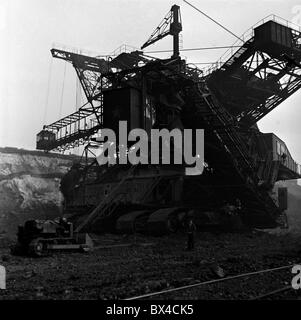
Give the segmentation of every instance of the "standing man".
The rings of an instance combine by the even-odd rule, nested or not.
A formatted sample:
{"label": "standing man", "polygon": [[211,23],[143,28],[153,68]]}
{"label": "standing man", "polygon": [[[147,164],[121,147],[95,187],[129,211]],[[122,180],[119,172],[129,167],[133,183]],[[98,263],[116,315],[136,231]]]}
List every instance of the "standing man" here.
{"label": "standing man", "polygon": [[187,250],[193,250],[194,248],[194,237],[196,229],[196,225],[194,224],[193,219],[191,213],[193,212],[189,212],[189,217],[187,227],[187,237],[188,235],[187,242]]}

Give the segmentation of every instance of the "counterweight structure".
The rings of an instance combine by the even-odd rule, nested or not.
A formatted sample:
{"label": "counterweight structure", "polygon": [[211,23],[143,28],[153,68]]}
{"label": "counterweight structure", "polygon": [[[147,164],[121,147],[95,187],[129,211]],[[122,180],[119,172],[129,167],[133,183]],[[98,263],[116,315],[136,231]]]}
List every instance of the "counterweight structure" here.
{"label": "counterweight structure", "polygon": [[179,56],[179,34],[182,29],[179,6],[173,6],[169,13],[142,48],[146,47],[168,35],[173,36],[173,56],[168,59],[158,59],[146,55],[141,51],[123,52],[116,56],[106,58],[92,57],[53,48],[51,52],[53,57],[69,61],[75,69],[87,99],[87,103],[74,113],[47,126],[37,135],[37,148],[44,150],[64,150],[83,144],[86,150],[99,145],[93,137],[103,128],[111,128],[118,131],[117,124],[119,120],[129,121],[130,129],[141,128],[149,133],[151,128],[168,129],[205,129],[205,169],[202,175],[185,175],[185,165],[101,165],[94,159],[87,158],[85,164],[75,164],[62,180],[61,189],[65,197],[65,212],[74,218],[78,231],[83,229],[104,230],[116,227],[121,231],[136,231],[142,229],[154,232],[175,231],[184,214],[192,211],[200,224],[214,224],[218,219],[216,214],[225,203],[241,202],[243,210],[240,217],[244,224],[259,227],[276,226],[285,209],[271,192],[276,181],[301,178],[300,167],[293,159],[284,142],[275,135],[261,133],[255,124],[301,87],[301,32],[279,18],[271,15],[245,33],[239,50],[231,49],[222,59],[205,71],[191,66]]}

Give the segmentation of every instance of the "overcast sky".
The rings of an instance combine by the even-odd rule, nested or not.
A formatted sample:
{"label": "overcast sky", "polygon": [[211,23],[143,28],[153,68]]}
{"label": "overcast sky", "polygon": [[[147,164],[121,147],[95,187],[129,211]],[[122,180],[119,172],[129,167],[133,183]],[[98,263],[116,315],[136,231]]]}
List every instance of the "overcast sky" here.
{"label": "overcast sky", "polygon": [[[10,0],[0,0],[0,37],[1,41],[0,64],[0,146],[8,146],[34,149],[36,135],[42,128],[43,124],[48,124],[74,111],[76,107],[76,79],[75,72],[70,64],[66,64],[66,70],[63,95],[62,90],[63,85],[65,62],[51,57],[50,50],[54,43],[100,53],[109,53],[124,43],[140,48],[174,3],[180,5],[183,23],[183,48],[232,45],[235,38],[180,0]],[[238,35],[243,33],[259,20],[272,13],[301,25],[301,2],[293,0],[188,0]],[[301,130],[301,92],[297,92],[258,123],[262,132],[273,132],[286,142],[295,160],[301,163],[301,150],[300,146]],[[190,62],[200,63],[216,61],[225,50],[183,52],[182,56]],[[172,49],[172,38],[168,37],[158,43],[145,50]],[[166,54],[159,57],[168,57],[170,54]],[[62,107],[60,111],[61,99]]]}

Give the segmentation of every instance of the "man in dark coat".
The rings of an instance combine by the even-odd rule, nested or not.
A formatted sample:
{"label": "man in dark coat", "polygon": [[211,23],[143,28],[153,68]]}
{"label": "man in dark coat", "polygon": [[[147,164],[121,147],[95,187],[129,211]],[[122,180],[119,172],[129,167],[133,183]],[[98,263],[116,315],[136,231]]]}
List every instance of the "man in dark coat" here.
{"label": "man in dark coat", "polygon": [[193,250],[194,248],[194,238],[196,229],[196,225],[194,223],[192,218],[190,217],[187,224],[187,237],[188,235],[187,242],[187,250]]}

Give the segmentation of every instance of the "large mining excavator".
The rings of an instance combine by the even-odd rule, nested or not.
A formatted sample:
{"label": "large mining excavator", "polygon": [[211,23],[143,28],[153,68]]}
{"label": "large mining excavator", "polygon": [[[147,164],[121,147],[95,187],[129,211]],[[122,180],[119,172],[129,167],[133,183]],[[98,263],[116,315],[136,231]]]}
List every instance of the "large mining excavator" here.
{"label": "large mining excavator", "polygon": [[[275,181],[301,178],[300,166],[294,161],[285,143],[273,133],[261,133],[256,123],[289,97],[301,87],[301,33],[299,28],[275,16],[269,16],[254,26],[238,40],[218,62],[204,70],[188,64],[180,57],[179,38],[182,28],[180,9],[175,4],[141,49],[143,49],[167,36],[173,36],[173,53],[170,58],[160,59],[149,56],[138,50],[124,51],[105,57],[91,56],[58,48],[51,49],[52,57],[70,62],[75,70],[86,97],[87,102],[75,112],[45,127],[37,136],[37,149],[63,151],[80,145],[84,146],[85,156],[82,163],[75,164],[60,182],[65,201],[64,206],[65,214],[76,224],[76,230],[108,231],[115,228],[129,231],[145,230],[153,233],[175,231],[181,224],[187,212],[194,212],[195,219],[204,225],[219,221],[220,208],[227,202],[232,203],[238,200],[241,204],[240,217],[244,224],[255,227],[275,227],[285,210],[282,191],[278,200],[272,192]],[[96,136],[105,128],[112,129],[118,135],[118,121],[127,121],[129,130],[143,128],[149,135],[151,129],[204,129],[204,169],[201,175],[187,174],[187,165],[172,164],[119,164],[117,151],[115,165],[99,163],[94,151],[103,147]],[[120,145],[118,140],[116,146],[129,150],[132,145]]]}

